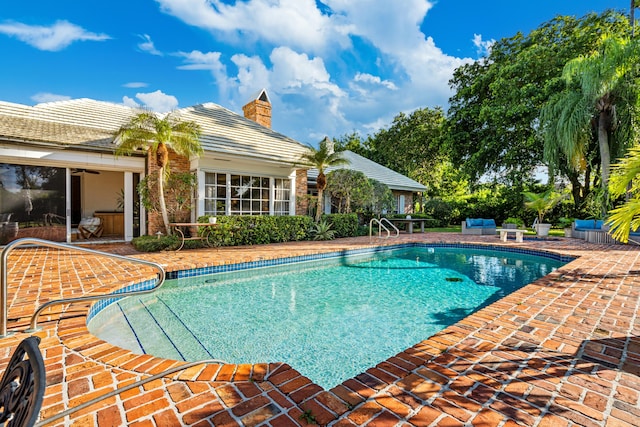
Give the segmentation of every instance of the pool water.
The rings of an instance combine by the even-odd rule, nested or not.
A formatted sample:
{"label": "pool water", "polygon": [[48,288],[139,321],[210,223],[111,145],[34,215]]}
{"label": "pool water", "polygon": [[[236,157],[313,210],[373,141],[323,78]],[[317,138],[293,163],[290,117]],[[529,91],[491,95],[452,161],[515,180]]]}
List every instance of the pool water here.
{"label": "pool water", "polygon": [[558,268],[564,263],[549,258],[506,252],[452,248],[409,248],[353,257],[197,277],[169,281],[158,291],[152,294],[122,299],[99,312],[88,325],[92,333],[112,343],[139,353],[180,360],[221,359],[231,363],[285,362],[325,389],[331,388],[423,340],[481,308]]}

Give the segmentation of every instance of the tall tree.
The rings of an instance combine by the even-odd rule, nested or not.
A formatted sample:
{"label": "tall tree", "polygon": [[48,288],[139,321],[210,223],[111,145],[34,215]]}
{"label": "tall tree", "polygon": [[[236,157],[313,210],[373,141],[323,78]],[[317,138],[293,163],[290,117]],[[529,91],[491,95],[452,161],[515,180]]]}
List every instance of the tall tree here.
{"label": "tall tree", "polygon": [[317,149],[311,145],[307,145],[307,152],[302,155],[300,161],[304,164],[318,170],[318,174],[316,182],[316,186],[318,193],[317,207],[316,211],[315,220],[319,224],[323,209],[323,194],[327,185],[327,181],[325,171],[328,167],[348,164],[348,160],[344,159],[341,153],[334,151],[334,143],[326,136],[319,144]]}
{"label": "tall tree", "polygon": [[545,151],[548,159],[556,159],[558,151],[562,152],[570,164],[579,165],[586,156],[590,142],[594,135],[598,143],[598,152],[600,160],[600,180],[603,200],[602,213],[604,218],[609,205],[609,194],[608,190],[611,158],[620,154],[634,131],[632,122],[638,96],[637,78],[638,74],[635,65],[640,58],[640,50],[638,44],[628,38],[604,36],[598,48],[589,54],[577,57],[566,64],[562,76],[565,82],[565,89],[552,97],[542,110],[541,117],[545,138]]}
{"label": "tall tree", "polygon": [[[578,19],[567,16],[559,16],[545,23],[526,35],[519,33],[509,38],[502,39],[494,44],[488,57],[461,67],[456,70],[450,84],[455,93],[450,100],[446,132],[448,150],[455,164],[461,165],[473,181],[490,176],[516,187],[514,191],[521,192],[534,175],[536,168],[543,163],[543,141],[539,129],[539,115],[542,107],[552,95],[562,90],[564,83],[562,76],[563,67],[569,60],[588,53],[598,44],[603,33],[623,35],[629,32],[629,22],[627,16],[615,11],[606,11],[601,14],[590,14]],[[578,187],[584,182],[584,177],[567,176],[564,170],[557,170]]]}
{"label": "tall tree", "polygon": [[428,167],[441,159],[441,144],[442,126],[444,122],[444,111],[439,107],[435,108],[422,108],[415,110],[409,114],[399,113],[388,128],[383,128],[366,140],[365,145],[368,151],[368,158],[395,171],[416,180],[415,172],[424,167]]}
{"label": "tall tree", "polygon": [[347,169],[338,169],[332,171],[327,174],[328,181],[326,191],[331,197],[337,201],[338,213],[352,213],[352,207],[362,210],[369,207],[374,196],[374,186],[364,173],[355,170]]}
{"label": "tall tree", "polygon": [[167,235],[171,234],[164,190],[164,186],[170,173],[169,164],[169,147],[178,154],[187,157],[198,156],[202,154],[203,150],[199,140],[201,132],[200,126],[196,123],[191,121],[182,121],[173,114],[168,114],[163,117],[149,111],[139,113],[117,131],[116,136],[117,147],[115,155],[130,155],[140,149],[146,150],[155,160],[158,167],[157,188],[158,188],[160,209],[164,225]]}

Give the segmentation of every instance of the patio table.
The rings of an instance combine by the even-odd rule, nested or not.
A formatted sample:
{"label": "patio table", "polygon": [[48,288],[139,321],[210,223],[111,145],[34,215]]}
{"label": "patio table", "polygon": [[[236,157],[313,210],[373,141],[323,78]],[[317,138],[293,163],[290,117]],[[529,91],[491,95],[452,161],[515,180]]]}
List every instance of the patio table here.
{"label": "patio table", "polygon": [[[201,235],[199,233],[199,227],[214,227],[218,225],[217,223],[170,223],[169,226],[176,232],[177,232],[181,239],[181,243],[179,247],[176,251],[178,251],[182,249],[186,240],[202,240],[206,242],[209,247],[213,245],[211,233],[208,231]],[[183,229],[184,227],[194,230],[190,233],[190,237],[186,237]]]}

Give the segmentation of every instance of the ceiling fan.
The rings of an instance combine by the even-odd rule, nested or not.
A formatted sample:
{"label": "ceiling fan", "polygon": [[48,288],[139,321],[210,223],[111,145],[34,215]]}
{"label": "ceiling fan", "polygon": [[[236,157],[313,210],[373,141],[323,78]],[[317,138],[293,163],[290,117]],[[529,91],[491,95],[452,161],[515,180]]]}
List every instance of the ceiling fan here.
{"label": "ceiling fan", "polygon": [[71,170],[72,175],[73,174],[79,174],[83,173],[94,174],[100,174],[100,172],[95,170],[86,169],[80,168],[75,168]]}

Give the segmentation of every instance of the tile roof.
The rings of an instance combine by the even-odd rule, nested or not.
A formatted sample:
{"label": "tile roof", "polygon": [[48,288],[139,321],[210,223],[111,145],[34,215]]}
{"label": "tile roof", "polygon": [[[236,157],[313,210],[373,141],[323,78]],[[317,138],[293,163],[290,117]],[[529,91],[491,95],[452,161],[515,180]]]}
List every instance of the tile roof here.
{"label": "tile roof", "polygon": [[[349,161],[349,164],[341,166],[327,168],[326,173],[339,169],[350,169],[362,172],[369,178],[374,179],[388,186],[391,190],[410,191],[421,192],[426,190],[425,186],[401,174],[357,154],[351,151],[347,150],[343,152],[343,157]],[[309,169],[307,173],[309,181],[315,182],[318,174],[318,169]]]}
{"label": "tile roof", "polygon": [[[112,143],[114,130],[123,122],[133,115],[133,111],[129,108],[126,115],[122,114],[123,110],[105,108],[105,106],[118,105],[89,100],[75,100],[76,102],[69,101],[41,104],[32,107],[0,101],[0,139],[9,141],[24,142],[35,144],[51,144],[63,147],[73,146],[77,148],[97,149],[104,151],[111,151],[113,147]],[[96,121],[90,121],[91,116],[96,117]],[[114,114],[116,111],[121,114]]]}
{"label": "tile roof", "polygon": [[206,151],[229,154],[240,155],[245,157],[264,158],[291,163],[297,163],[308,147],[292,139],[263,126],[214,103],[206,103],[181,109],[176,111],[182,119],[197,122],[202,128],[201,144]]}
{"label": "tile roof", "polygon": [[[68,147],[113,151],[113,133],[141,110],[118,104],[87,99],[76,99],[28,106],[0,101],[0,140],[24,142],[35,144],[52,144]],[[206,103],[174,111],[183,120],[190,120],[199,124],[202,128],[201,142],[206,153],[220,153],[288,163],[296,163],[307,148],[303,144],[258,124],[216,104]]]}

